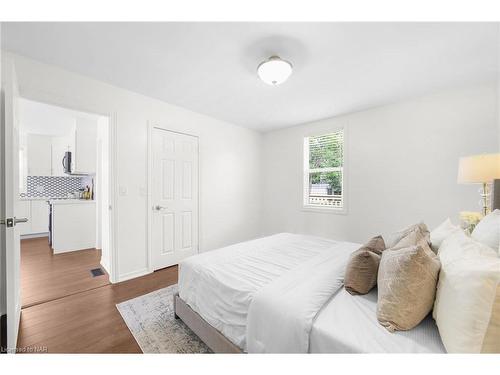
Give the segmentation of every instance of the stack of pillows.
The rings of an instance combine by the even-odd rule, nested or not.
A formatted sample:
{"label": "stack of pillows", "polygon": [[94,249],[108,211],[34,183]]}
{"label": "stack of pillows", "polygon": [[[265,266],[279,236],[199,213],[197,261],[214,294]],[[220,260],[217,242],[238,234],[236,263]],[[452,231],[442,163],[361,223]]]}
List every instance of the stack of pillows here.
{"label": "stack of pillows", "polygon": [[377,318],[381,325],[391,332],[415,328],[432,310],[443,344],[448,352],[463,353],[500,353],[500,210],[496,210],[484,218],[476,227],[469,238],[460,227],[454,225],[448,219],[430,233],[425,224],[415,224],[401,231],[388,235],[374,237],[366,244],[352,254],[347,266],[344,281],[346,290],[353,295],[366,294],[378,284]]}

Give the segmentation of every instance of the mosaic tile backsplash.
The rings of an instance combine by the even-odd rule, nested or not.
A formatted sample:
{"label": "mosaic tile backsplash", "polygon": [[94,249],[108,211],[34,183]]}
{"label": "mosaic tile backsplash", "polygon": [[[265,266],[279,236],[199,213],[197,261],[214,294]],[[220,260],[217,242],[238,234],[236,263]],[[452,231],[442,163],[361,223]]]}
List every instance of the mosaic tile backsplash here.
{"label": "mosaic tile backsplash", "polygon": [[27,176],[27,191],[25,194],[21,194],[22,197],[34,198],[38,197],[57,198],[63,198],[67,197],[68,193],[72,193],[89,184],[88,177],[84,176]]}

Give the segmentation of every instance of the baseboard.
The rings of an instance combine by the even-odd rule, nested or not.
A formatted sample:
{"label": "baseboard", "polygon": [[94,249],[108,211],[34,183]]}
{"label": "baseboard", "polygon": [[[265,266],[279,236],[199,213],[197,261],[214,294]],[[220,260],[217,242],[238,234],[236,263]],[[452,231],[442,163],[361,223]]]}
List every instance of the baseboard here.
{"label": "baseboard", "polygon": [[152,273],[146,268],[143,269],[131,272],[125,274],[119,275],[118,280],[118,282],[122,282],[125,281],[142,276],[146,275],[150,273]]}
{"label": "baseboard", "polygon": [[107,263],[103,261],[102,257],[101,256],[100,264],[102,268],[106,271],[108,275],[112,275],[110,273],[110,271],[109,267]]}
{"label": "baseboard", "polygon": [[44,237],[48,237],[49,235],[49,233],[47,232],[45,233],[27,234],[21,235],[20,238],[21,240],[26,239],[39,238]]}

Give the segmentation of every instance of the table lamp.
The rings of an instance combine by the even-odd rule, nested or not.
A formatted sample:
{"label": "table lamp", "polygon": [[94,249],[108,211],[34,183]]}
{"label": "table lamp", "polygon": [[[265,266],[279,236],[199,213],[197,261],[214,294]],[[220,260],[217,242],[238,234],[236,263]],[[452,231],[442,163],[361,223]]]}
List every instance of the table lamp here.
{"label": "table lamp", "polygon": [[473,183],[482,184],[481,196],[481,200],[483,208],[483,214],[487,215],[489,211],[488,196],[489,198],[489,188],[488,184],[494,180],[500,178],[500,153],[495,153],[493,154],[484,154],[462,157],[459,159],[458,178],[458,183]]}

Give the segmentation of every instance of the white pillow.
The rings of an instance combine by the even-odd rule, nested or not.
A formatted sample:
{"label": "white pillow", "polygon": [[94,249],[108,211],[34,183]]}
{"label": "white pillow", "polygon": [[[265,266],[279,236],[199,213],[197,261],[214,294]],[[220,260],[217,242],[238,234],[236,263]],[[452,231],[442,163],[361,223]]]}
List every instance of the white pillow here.
{"label": "white pillow", "polygon": [[451,235],[460,231],[461,233],[462,229],[459,226],[453,225],[450,219],[448,218],[430,233],[431,246],[432,250],[436,253],[444,240]]}
{"label": "white pillow", "polygon": [[500,253],[500,210],[498,208],[492,212],[484,217],[477,225],[473,231],[471,237],[480,242],[487,245],[496,251]]}
{"label": "white pillow", "polygon": [[438,282],[433,314],[443,343],[448,352],[457,353],[478,353],[483,352],[500,353],[500,259],[493,250],[459,232],[444,240],[438,252],[441,262],[441,269]]}
{"label": "white pillow", "polygon": [[439,249],[438,254],[442,267],[458,260],[465,260],[477,258],[483,256],[495,258],[498,258],[497,252],[488,246],[477,241],[468,236],[462,231],[460,230],[449,236],[444,240]]}

